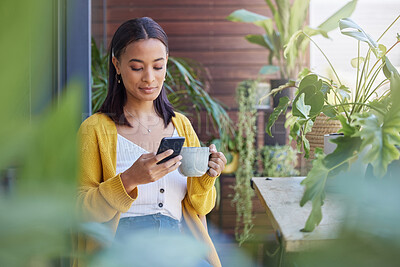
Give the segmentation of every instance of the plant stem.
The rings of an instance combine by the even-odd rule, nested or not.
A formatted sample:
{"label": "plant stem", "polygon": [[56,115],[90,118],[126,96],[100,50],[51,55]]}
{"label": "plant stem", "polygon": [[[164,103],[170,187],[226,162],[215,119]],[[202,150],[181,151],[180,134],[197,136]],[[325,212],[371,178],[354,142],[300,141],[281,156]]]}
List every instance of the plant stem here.
{"label": "plant stem", "polygon": [[372,92],[368,95],[368,100],[372,95],[373,94],[374,94],[378,88],[379,88],[385,84],[389,83],[389,80],[387,79],[383,80]]}
{"label": "plant stem", "polygon": [[333,71],[335,75],[338,80],[339,84],[342,85],[342,84],[339,77],[334,68],[332,64],[326,55],[322,50],[316,43],[312,38],[303,31],[301,32],[314,44],[323,55],[327,61]]}
{"label": "plant stem", "polygon": [[360,52],[360,41],[358,41],[358,47],[357,51],[358,55],[357,60],[357,75],[355,85],[356,83],[356,90],[354,100],[357,101],[359,88],[357,82],[359,78],[359,74]]}
{"label": "plant stem", "polygon": [[[338,106],[343,105],[343,103],[339,96],[338,95],[334,87],[329,84],[331,87],[331,88],[335,95],[335,101],[335,105],[332,106]],[[349,115],[346,110],[344,110],[347,120],[350,121],[350,115],[352,114]],[[341,104],[336,104],[337,103],[336,100],[337,98]]]}
{"label": "plant stem", "polygon": [[[370,89],[371,89],[374,82],[375,82],[376,78],[383,67],[384,65],[384,63],[382,63],[375,71],[372,76],[367,85],[366,88],[364,95],[364,99],[362,99],[362,102],[365,102],[370,98],[366,96],[370,93]],[[371,70],[372,72],[372,69]]]}
{"label": "plant stem", "polygon": [[375,107],[365,103],[355,102],[357,103],[352,102],[354,103],[341,103],[343,104],[331,105],[334,107],[341,106],[352,105],[356,105],[365,106],[375,110],[383,115],[385,115],[385,113]]}
{"label": "plant stem", "polygon": [[[370,89],[367,88],[371,88],[373,83],[376,79],[377,76],[384,65],[385,64],[382,59],[385,56],[399,43],[400,43],[400,41],[396,41],[385,53],[383,56],[378,59],[372,67],[369,73],[367,74],[362,88],[364,88],[364,92],[362,95],[366,96],[365,95],[369,94],[368,97],[364,98],[365,99],[360,99],[361,102],[364,102],[368,100],[369,98],[379,87],[375,88],[375,89],[370,95],[369,93]],[[376,66],[380,61],[382,61],[381,65],[377,68],[373,74],[372,73],[372,72]],[[372,78],[370,80],[366,86],[366,84],[371,74],[372,74]],[[360,108],[356,110],[359,112],[360,110]]]}
{"label": "plant stem", "polygon": [[386,33],[396,22],[400,17],[400,14],[387,28],[377,40],[378,43],[379,41]]}

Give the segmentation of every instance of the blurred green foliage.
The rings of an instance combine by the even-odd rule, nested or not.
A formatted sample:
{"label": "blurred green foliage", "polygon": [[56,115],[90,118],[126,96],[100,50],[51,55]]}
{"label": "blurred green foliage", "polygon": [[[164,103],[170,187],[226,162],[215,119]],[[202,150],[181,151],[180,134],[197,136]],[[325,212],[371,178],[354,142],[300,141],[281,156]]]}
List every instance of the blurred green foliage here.
{"label": "blurred green foliage", "polygon": [[263,170],[260,176],[279,177],[286,177],[298,175],[298,172],[295,168],[297,161],[297,152],[293,148],[288,145],[279,146],[278,144],[274,146],[265,146],[258,151],[258,155],[259,159],[262,163]]}
{"label": "blurred green foliage", "polygon": [[[14,170],[14,174],[10,179],[14,186],[0,193],[0,266],[49,266],[60,257],[70,256],[72,252],[70,232],[77,224],[74,201],[76,189],[77,165],[76,158],[76,132],[80,122],[81,106],[80,102],[81,88],[77,83],[70,84],[62,101],[52,103],[46,96],[52,93],[44,78],[51,66],[44,64],[41,55],[33,52],[44,49],[52,42],[47,32],[43,31],[44,13],[49,10],[48,1],[1,1],[0,29],[2,36],[0,45],[1,57],[5,61],[0,76],[2,87],[0,91],[0,117],[2,124],[0,132],[0,170]],[[41,77],[43,82],[39,83]]]}
{"label": "blurred green foliage", "polygon": [[[54,79],[53,65],[48,64],[54,55],[47,48],[52,46],[55,38],[59,38],[57,34],[45,30],[49,20],[58,15],[51,0],[29,1],[3,0],[0,4],[0,31],[2,35],[0,42],[0,55],[4,62],[0,75],[1,84],[0,97],[0,119],[2,124],[0,133],[0,266],[12,267],[17,266],[52,266],[69,265],[71,257],[77,252],[73,251],[71,233],[82,231],[104,242],[111,240],[113,236],[110,231],[100,224],[81,225],[76,209],[76,203],[78,168],[77,131],[82,118],[82,104],[83,88],[79,82],[70,82],[57,99],[53,95],[54,88],[46,81]],[[146,240],[148,245],[144,248],[149,249],[150,241],[165,245],[166,237],[161,235],[154,237],[143,234],[128,242],[124,249],[119,251],[104,249],[101,254],[88,255],[80,254],[96,266],[111,266],[107,264],[112,260],[114,266],[131,266],[131,262],[127,264],[126,259],[134,254],[134,250]],[[170,255],[175,256],[171,263],[182,262],[190,264],[205,256],[205,248],[191,237],[179,236],[171,240],[185,249],[177,251],[174,243],[160,252],[157,257],[161,260]],[[186,252],[189,248],[192,252],[185,257],[176,257],[173,251]],[[142,265],[148,262],[154,255],[141,254]],[[129,247],[134,242],[137,247]],[[7,186],[3,185],[4,181],[9,182]],[[136,250],[137,255],[143,251]]]}

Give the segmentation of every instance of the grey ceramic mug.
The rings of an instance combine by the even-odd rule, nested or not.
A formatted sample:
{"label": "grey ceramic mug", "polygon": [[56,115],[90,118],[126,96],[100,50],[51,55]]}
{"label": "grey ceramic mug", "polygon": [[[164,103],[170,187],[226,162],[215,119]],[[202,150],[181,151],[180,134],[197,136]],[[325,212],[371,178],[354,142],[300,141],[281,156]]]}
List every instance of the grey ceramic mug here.
{"label": "grey ceramic mug", "polygon": [[183,147],[180,153],[182,156],[181,164],[178,169],[181,174],[188,177],[199,177],[203,175],[207,172],[209,159],[210,154],[209,147]]}

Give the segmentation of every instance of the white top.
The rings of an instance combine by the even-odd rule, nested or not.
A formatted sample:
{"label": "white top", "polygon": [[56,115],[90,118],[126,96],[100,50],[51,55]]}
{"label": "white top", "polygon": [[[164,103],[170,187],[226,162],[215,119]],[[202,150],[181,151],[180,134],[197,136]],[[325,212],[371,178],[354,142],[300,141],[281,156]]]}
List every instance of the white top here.
{"label": "white top", "polygon": [[[187,191],[187,178],[179,173],[177,169],[155,182],[138,186],[138,197],[127,212],[121,214],[121,218],[148,215],[159,213],[173,218],[180,221],[182,217],[182,206],[181,202],[185,196]],[[117,139],[117,148],[116,173],[122,173],[132,165],[141,155],[149,152],[129,140],[118,134]],[[173,136],[179,136],[175,128]]]}

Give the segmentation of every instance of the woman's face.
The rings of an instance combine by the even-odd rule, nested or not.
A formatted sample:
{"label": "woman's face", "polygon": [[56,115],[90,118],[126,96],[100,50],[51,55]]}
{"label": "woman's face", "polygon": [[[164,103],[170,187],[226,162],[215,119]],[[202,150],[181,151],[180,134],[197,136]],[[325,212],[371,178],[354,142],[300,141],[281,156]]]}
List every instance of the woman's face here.
{"label": "woman's face", "polygon": [[128,100],[145,101],[152,101],[156,99],[160,93],[162,88],[166,73],[166,67],[168,58],[165,45],[157,39],[151,38],[149,39],[136,41],[128,45],[125,49],[124,53],[122,53],[119,60],[117,58],[113,57],[112,61],[117,71],[117,73],[121,75],[123,84],[125,85]]}

